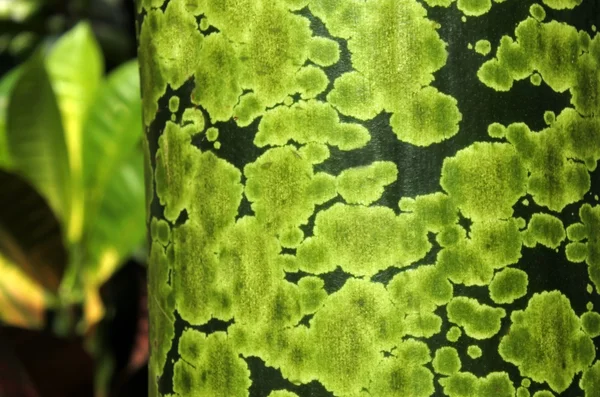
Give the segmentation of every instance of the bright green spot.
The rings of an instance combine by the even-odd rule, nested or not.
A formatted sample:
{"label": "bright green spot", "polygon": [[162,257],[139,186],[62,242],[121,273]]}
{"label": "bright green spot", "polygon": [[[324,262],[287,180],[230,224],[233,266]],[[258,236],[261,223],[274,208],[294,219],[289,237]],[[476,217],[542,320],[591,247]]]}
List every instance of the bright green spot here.
{"label": "bright green spot", "polygon": [[325,103],[312,100],[307,102],[302,101],[289,107],[280,106],[268,111],[261,120],[254,142],[259,148],[268,145],[284,145],[291,140],[301,144],[310,142],[325,143],[336,146],[343,150],[350,150],[362,147],[370,140],[370,135],[366,128],[360,125],[340,122],[337,112],[329,105]]}
{"label": "bright green spot", "polygon": [[[561,211],[566,205],[581,200],[590,187],[590,177],[584,164],[574,162],[571,158],[595,158],[595,144],[590,140],[592,131],[584,128],[574,129],[575,124],[568,128],[562,127],[573,122],[578,122],[580,116],[572,109],[563,111],[552,126],[538,133],[530,131],[526,124],[518,123],[509,125],[506,136],[508,141],[515,147],[528,171],[527,191],[531,194],[538,205],[545,206],[554,211]],[[582,147],[587,143],[590,147]]]}
{"label": "bright green spot", "polygon": [[445,7],[449,7],[452,3],[455,0],[425,0],[425,3],[431,7],[438,6]]}
{"label": "bright green spot", "polygon": [[432,364],[435,372],[444,375],[451,375],[458,372],[461,367],[461,362],[458,353],[456,349],[452,347],[442,347],[436,351]]}
{"label": "bright green spot", "polygon": [[[399,365],[408,369],[412,366],[421,365],[431,361],[426,343],[409,340],[398,344],[401,338],[402,320],[388,296],[387,292],[382,284],[356,279],[349,279],[340,290],[329,296],[322,308],[315,313],[310,326],[310,347],[318,352],[310,366],[319,374],[319,381],[329,390],[338,395],[355,395],[364,387],[368,387],[369,376],[374,369],[382,371],[377,388],[387,388],[386,374],[393,370],[388,366],[397,363],[393,368],[397,369]],[[394,352],[401,360],[382,363],[381,350],[389,351],[393,346],[398,346]],[[419,376],[415,387],[422,387],[417,384],[423,379]],[[410,375],[411,371],[401,378],[403,379]]]}
{"label": "bright green spot", "polygon": [[554,397],[554,394],[549,391],[545,391],[546,390],[542,391],[538,391],[532,396],[535,397]]}
{"label": "bright green spot", "polygon": [[538,73],[535,73],[530,76],[530,82],[535,86],[540,86],[542,82],[542,78],[541,77]]}
{"label": "bright green spot", "polygon": [[[223,99],[237,89],[237,85],[252,90],[267,108],[282,102],[287,95],[291,95],[296,91],[295,74],[306,62],[308,55],[308,47],[312,34],[309,19],[290,12],[284,4],[271,4],[246,0],[232,2],[204,2],[204,13],[210,24],[226,35],[238,54],[236,58],[239,62],[239,73],[229,76],[228,70],[223,71],[219,64],[219,58],[214,58],[206,66],[206,77],[213,77],[213,83],[227,92],[220,95]],[[196,88],[201,91],[204,86],[196,80]],[[232,65],[226,57],[223,61],[226,67]]]}
{"label": "bright green spot", "polygon": [[313,98],[325,90],[329,83],[327,76],[323,70],[314,66],[310,65],[300,69],[296,75],[297,90],[300,92],[303,99],[308,99]]}
{"label": "bright green spot", "polygon": [[475,359],[480,358],[482,355],[482,350],[479,346],[475,345],[469,345],[467,349],[467,354],[468,354],[470,358]]}
{"label": "bright green spot", "polygon": [[515,389],[511,380],[506,372],[496,372],[488,374],[485,378],[480,378],[477,396],[480,397],[512,397],[515,393]]}
{"label": "bright green spot", "polygon": [[[202,153],[196,148],[191,145],[191,137],[187,132],[171,122],[167,122],[165,129],[159,140],[159,148],[156,155],[156,167],[155,174],[156,192],[160,200],[161,204],[165,206],[165,218],[173,223],[185,207],[190,217],[206,214],[206,219],[198,218],[203,222],[214,224],[228,222],[226,215],[235,215],[241,196],[240,173],[232,165],[208,152]],[[205,191],[211,191],[210,199],[205,198]],[[197,195],[204,197],[202,200],[194,200]],[[226,212],[215,211],[219,208]]]}
{"label": "bright green spot", "polygon": [[298,397],[298,395],[292,392],[284,390],[275,390],[277,391],[273,391],[267,396],[270,397]]}
{"label": "bright green spot", "polygon": [[204,116],[200,110],[195,108],[186,108],[182,116],[182,125],[187,128],[184,129],[190,132],[194,135],[203,131],[205,126]]}
{"label": "bright green spot", "polygon": [[428,338],[440,332],[442,324],[442,319],[436,314],[424,312],[420,312],[418,313],[413,313],[409,314],[404,318],[405,332],[407,334],[415,337]]}
{"label": "bright green spot", "polygon": [[[342,75],[334,81],[334,89],[328,94],[327,98],[328,102],[332,104],[342,113],[363,120],[368,120],[376,116],[382,109],[381,105],[375,106],[381,98],[374,89],[371,82],[363,75],[357,72],[350,72]],[[371,104],[371,106],[365,106],[365,104]]]}
{"label": "bright green spot", "polygon": [[474,48],[476,52],[484,56],[490,53],[491,49],[491,43],[487,40],[478,40],[475,44]]}
{"label": "bright green spot", "polygon": [[524,244],[529,247],[535,247],[536,243],[539,243],[549,248],[555,249],[560,246],[560,243],[564,240],[566,236],[563,223],[560,219],[548,214],[540,213],[535,213],[532,216],[527,229],[524,233]]}
{"label": "bright green spot", "polygon": [[552,111],[545,111],[544,114],[544,121],[545,121],[547,125],[551,125],[555,122],[556,118],[556,116],[554,112]]}
{"label": "bright green spot", "polygon": [[334,177],[324,173],[313,174],[312,164],[301,156],[292,145],[268,150],[254,162],[245,166],[244,170],[247,180],[245,191],[246,196],[250,202],[258,220],[266,226],[268,230],[279,231],[291,227],[296,227],[306,223],[314,211],[315,205],[326,202],[336,195]]}
{"label": "bright green spot", "polygon": [[403,214],[396,216],[392,210],[386,207],[370,207],[345,205],[338,203],[317,214],[313,231],[314,236],[306,239],[299,247],[297,253],[300,269],[312,273],[321,273],[331,271],[338,265],[348,272],[357,275],[372,275],[391,266],[404,267],[425,256],[431,247],[424,226],[411,214]]}
{"label": "bright green spot", "polygon": [[506,127],[499,123],[493,123],[488,126],[487,132],[488,130],[488,135],[493,138],[504,138],[506,131]]}
{"label": "bright green spot", "polygon": [[206,31],[210,26],[210,25],[207,18],[203,18],[200,20],[199,27],[201,31]]}
{"label": "bright green spot", "polygon": [[586,260],[588,252],[586,243],[574,242],[576,243],[571,243],[567,244],[565,250],[567,259],[572,262],[579,263],[583,262]]}
{"label": "bright green spot", "polygon": [[[563,92],[569,89],[572,95],[571,102],[580,114],[589,115],[597,113],[600,106],[600,81],[597,77],[597,59],[592,54],[599,43],[599,39],[589,40],[585,33],[578,32],[573,26],[555,21],[543,23],[530,16],[518,25],[515,31],[515,39],[503,35],[495,58],[484,63],[478,71],[478,77],[485,85],[500,91],[508,91],[515,80],[521,80],[537,72],[548,85],[557,92]],[[572,8],[560,0],[545,0],[546,5],[556,8]],[[532,75],[532,83],[537,84],[540,78]],[[571,6],[582,0],[571,0]]]}
{"label": "bright green spot", "polygon": [[[224,8],[230,8],[222,21],[231,27],[227,32],[235,34],[236,30],[240,31],[239,41],[245,44],[241,48],[240,54],[242,59],[246,59],[243,66],[242,85],[253,88],[258,97],[269,107],[282,102],[287,95],[293,94],[296,89],[295,73],[305,64],[309,54],[309,45],[312,33],[309,20],[302,16],[289,12],[282,7],[266,3],[257,7],[253,1],[247,1],[247,8],[236,2],[227,4]],[[223,7],[220,3],[210,4],[214,8]],[[252,12],[258,14],[253,19]],[[210,17],[207,12],[210,22],[215,23]],[[240,26],[230,26],[237,22]],[[219,73],[218,67],[213,73]],[[250,16],[246,11],[250,10]]]}
{"label": "bright green spot", "polygon": [[410,100],[397,105],[395,113],[391,116],[390,123],[399,140],[418,146],[428,146],[450,138],[459,132],[459,123],[463,118],[458,109],[456,99],[448,95],[441,93],[432,87],[426,87],[415,94]]}
{"label": "bright green spot", "polygon": [[[237,324],[246,324],[254,326],[260,323],[266,331],[277,332],[283,327],[297,323],[301,317],[298,288],[293,284],[283,281],[283,270],[277,266],[279,262],[277,257],[280,247],[276,238],[267,233],[263,225],[253,217],[243,217],[223,236],[220,249],[217,255],[220,262],[219,267],[219,272],[216,285],[223,291],[230,295],[232,314]],[[268,345],[270,341],[261,339],[262,330],[258,326],[254,334],[259,340],[255,342],[260,346],[265,343]]]}
{"label": "bright green spot", "polygon": [[456,326],[452,326],[449,330],[446,335],[446,339],[451,342],[455,342],[459,339],[462,334],[462,333],[461,329]]}
{"label": "bright green spot", "polygon": [[494,270],[517,262],[521,256],[521,238],[519,228],[519,222],[513,218],[506,221],[482,221],[473,223],[471,227],[471,239],[460,239],[457,243],[446,247],[439,252],[437,266],[453,282],[468,285],[486,285],[490,283],[494,274]]}
{"label": "bright green spot", "polygon": [[546,16],[546,13],[544,9],[540,4],[535,3],[530,6],[529,11],[532,16],[541,23],[545,18]]}
{"label": "bright green spot", "polygon": [[215,149],[217,150],[221,148],[221,142],[217,142],[219,141],[213,143],[214,150]]}
{"label": "bright green spot", "polygon": [[[354,71],[345,73],[336,79],[333,89],[327,98],[341,113],[367,121],[384,110],[393,113],[392,127],[402,140],[419,145],[425,145],[440,141],[455,134],[460,114],[453,99],[437,92],[434,88],[428,88],[422,93],[423,88],[433,81],[433,74],[445,64],[447,56],[445,44],[438,35],[435,23],[426,18],[426,10],[417,1],[400,2],[388,0],[376,2],[349,1],[343,4],[335,4],[326,0],[314,0],[310,6],[312,13],[323,21],[332,35],[347,39],[348,46]],[[419,136],[416,131],[419,117],[425,121],[425,137]],[[414,116],[410,109],[420,104],[424,107],[414,121],[405,116]],[[386,46],[376,45],[385,36]],[[432,109],[439,105],[439,113]],[[411,126],[409,132],[401,128]],[[411,56],[417,52],[420,56]]]}
{"label": "bright green spot", "polygon": [[265,106],[259,97],[254,93],[248,93],[241,96],[238,103],[235,107],[233,111],[234,119],[239,127],[243,127],[248,126],[251,122],[262,114],[264,110]]}
{"label": "bright green spot", "polygon": [[591,284],[587,284],[587,288],[586,289],[589,294],[593,293],[593,286]]}
{"label": "bright green spot", "polygon": [[[170,167],[160,171],[157,158],[156,180],[157,194],[161,191],[159,187],[166,183],[168,195],[159,195],[161,202],[165,203],[165,217],[173,221],[177,219],[182,208],[187,209],[188,219],[186,223],[172,230],[172,243],[173,257],[169,260],[173,265],[172,283],[179,313],[187,320],[193,323],[201,324],[210,318],[211,312],[220,318],[227,318],[227,311],[230,303],[214,290],[209,280],[213,280],[218,264],[218,258],[214,255],[216,242],[223,237],[225,230],[233,226],[242,194],[241,174],[235,167],[208,151],[203,153],[189,144],[189,135],[184,132],[178,132],[183,136],[187,136],[184,147],[188,149],[181,155],[174,140],[169,146],[168,155],[177,157],[166,162]],[[159,142],[175,131],[162,135]],[[174,171],[179,172],[177,180]],[[166,174],[159,178],[161,172]],[[200,261],[203,265],[197,266]]]}
{"label": "bright green spot", "polygon": [[531,395],[528,389],[524,387],[518,387],[516,397],[530,397]]}
{"label": "bright green spot", "polygon": [[484,14],[488,12],[491,8],[492,4],[491,0],[457,0],[457,8],[462,11],[465,15],[472,16],[479,16]]}
{"label": "bright green spot", "polygon": [[164,0],[140,0],[137,2],[137,6],[138,12],[142,12],[142,7],[146,9],[148,11],[152,8],[157,8],[161,7],[164,2]]}
{"label": "bright green spot", "polygon": [[309,43],[309,59],[318,65],[323,66],[330,66],[338,62],[340,52],[338,43],[336,41],[323,37],[312,37]]}
{"label": "bright green spot", "polygon": [[569,225],[566,230],[567,232],[567,237],[572,241],[580,241],[586,238],[587,238],[587,229],[585,225],[581,223],[574,223],[576,224]]}
{"label": "bright green spot", "polygon": [[[556,118],[556,124],[552,126],[557,130],[555,134],[562,136],[562,143],[565,147],[564,156],[577,159],[582,160],[589,171],[594,171],[596,168],[596,163],[600,158],[600,120],[594,117],[583,117],[576,111],[571,108],[567,108]],[[600,44],[600,35],[598,41]]]}
{"label": "bright green spot", "polygon": [[299,228],[290,228],[285,230],[280,234],[279,239],[282,246],[289,248],[294,248],[298,246],[302,241],[304,237],[303,231]]}
{"label": "bright green spot", "polygon": [[579,211],[579,215],[582,222],[578,224],[571,225],[567,228],[567,232],[571,239],[580,240],[587,238],[587,242],[578,242],[566,244],[566,255],[568,260],[574,262],[582,262],[585,260],[588,265],[588,274],[590,279],[597,289],[600,289],[600,205],[592,206],[586,203],[582,205]]}
{"label": "bright green spot", "polygon": [[589,311],[592,311],[594,306],[592,302],[588,302],[586,305],[586,309]]}
{"label": "bright green spot", "polygon": [[175,96],[172,96],[169,100],[169,110],[173,113],[177,112],[178,111],[180,102],[179,97]]}
{"label": "bright green spot", "polygon": [[153,217],[150,225],[152,239],[159,242],[164,246],[165,246],[169,243],[171,238],[170,235],[170,227],[168,223],[163,220],[159,220]]}
{"label": "bright green spot", "polygon": [[586,32],[582,30],[580,31],[579,32],[579,36],[580,44],[581,48],[585,51],[589,51],[589,48],[592,41],[591,36]]}
{"label": "bright green spot", "polygon": [[465,372],[457,372],[446,378],[443,378],[439,380],[445,394],[450,397],[513,397],[515,394],[515,389],[507,373],[503,372],[494,372],[489,374],[484,378],[478,378],[471,373]]}
{"label": "bright green spot", "polygon": [[211,127],[207,129],[206,134],[207,139],[212,142],[213,141],[214,141],[218,138],[219,132],[219,130],[218,129],[214,127]]}
{"label": "bright green spot", "polygon": [[545,4],[551,8],[560,10],[563,9],[570,9],[574,8],[580,4],[581,4],[582,0],[543,0],[544,4]]}
{"label": "bright green spot", "polygon": [[347,203],[368,205],[379,199],[383,193],[384,187],[396,181],[398,172],[396,166],[393,162],[385,161],[377,161],[367,166],[346,169],[337,177],[337,186],[338,192],[344,199]]}
{"label": "bright green spot", "polygon": [[399,208],[404,212],[414,213],[425,225],[428,231],[439,232],[453,226],[458,221],[457,210],[448,196],[442,193],[435,193],[433,194],[418,196],[415,199],[404,197],[399,201]]}
{"label": "bright green spot", "polygon": [[330,157],[330,153],[329,149],[326,144],[316,143],[308,143],[300,148],[298,152],[302,157],[307,159],[311,164],[317,164],[321,163]]}
{"label": "bright green spot", "polygon": [[592,338],[596,337],[600,335],[600,314],[596,313],[597,312],[588,311],[581,316],[581,321],[583,329],[588,335]]}
{"label": "bright green spot", "polygon": [[477,393],[479,382],[478,378],[473,374],[466,372],[458,372],[446,378],[442,378],[438,381],[442,385],[445,395],[452,397],[468,397],[479,396]]}
{"label": "bright green spot", "polygon": [[143,99],[143,113],[144,123],[147,127],[154,120],[158,107],[157,102],[165,91],[168,83],[174,90],[178,88],[188,79],[192,76],[197,65],[202,63],[200,53],[206,41],[198,29],[195,17],[186,8],[185,0],[174,0],[169,2],[164,12],[159,9],[153,9],[148,11],[141,27],[139,38],[139,62],[145,66],[141,70],[141,88]]}
{"label": "bright green spot", "polygon": [[512,207],[525,192],[526,172],[521,160],[514,148],[510,145],[502,143],[491,143],[477,142],[468,147],[457,152],[455,156],[446,158],[443,163],[440,184],[453,200],[464,215],[475,220],[480,219],[509,218],[513,212]]}
{"label": "bright green spot", "polygon": [[[183,359],[175,362],[173,370],[173,390],[182,397],[190,397],[199,395],[228,396],[246,396],[251,383],[250,378],[250,373],[244,360],[234,351],[226,334],[222,332],[216,332],[207,336],[197,331],[189,329],[183,332],[181,345],[185,347],[179,352]],[[227,375],[227,382],[223,381],[223,375]]]}
{"label": "bright green spot", "polygon": [[521,382],[521,384],[522,386],[527,388],[530,387],[531,383],[531,380],[528,378],[523,378]]}
{"label": "bright green spot", "polygon": [[279,265],[284,271],[289,272],[296,272],[299,270],[297,264],[297,259],[295,255],[286,254],[282,254],[277,257],[277,259],[279,263]]}
{"label": "bright green spot", "polygon": [[[149,379],[154,379],[162,373],[170,346],[175,334],[174,326],[175,318],[173,314],[174,309],[171,286],[168,283],[171,267],[163,246],[157,242],[152,242],[151,247],[149,260],[155,267],[155,272],[149,282],[148,287],[150,291],[155,294],[155,299],[148,300],[148,307],[150,316],[154,319],[154,324],[149,330],[149,342],[153,347],[148,366],[149,374],[154,376]],[[149,382],[150,387],[157,387],[154,382]]]}
{"label": "bright green spot", "polygon": [[506,316],[505,310],[500,308],[495,308],[479,303],[476,299],[464,297],[455,297],[448,303],[447,308],[448,317],[449,321],[463,327],[467,335],[476,339],[488,339],[495,335],[500,329],[500,323],[502,318]]}
{"label": "bright green spot", "polygon": [[528,278],[527,273],[521,270],[512,268],[506,268],[496,274],[489,286],[490,296],[495,303],[502,304],[511,303],[515,300],[524,296],[527,292]]}
{"label": "bright green spot", "polygon": [[459,225],[452,225],[442,230],[436,237],[436,241],[443,247],[447,247],[456,244],[465,239],[466,235],[466,230]]}
{"label": "bright green spot", "polygon": [[[238,53],[235,47],[227,37],[221,33],[207,35],[200,51],[198,60],[195,65],[195,87],[192,93],[192,101],[203,106],[208,112],[212,122],[229,120],[233,114],[233,109],[242,93],[242,89],[239,81],[241,66]],[[181,59],[188,59],[183,57]]]}
{"label": "bright green spot", "polygon": [[510,333],[503,337],[499,346],[499,352],[503,359],[518,366],[522,376],[526,376],[537,382],[547,382],[552,389],[560,393],[569,387],[575,374],[582,371],[590,365],[595,355],[595,350],[593,342],[581,329],[581,322],[571,307],[569,299],[558,291],[534,294],[525,310],[514,311],[511,315]]}
{"label": "bright green spot", "polygon": [[407,270],[396,275],[390,282],[387,287],[391,297],[399,310],[410,313],[420,313],[433,312],[436,308],[449,302],[453,295],[453,286],[441,272],[434,266],[429,265]]}
{"label": "bright green spot", "polygon": [[394,357],[389,357],[385,358],[374,367],[371,377],[371,382],[369,388],[371,395],[386,397],[402,396],[429,397],[434,393],[433,374],[426,368],[423,365],[431,360],[427,346],[421,342],[409,340],[400,345],[398,351],[394,351]]}
{"label": "bright green spot", "polygon": [[598,392],[600,389],[600,361],[596,361],[594,365],[584,371],[583,375],[579,382],[579,386],[585,393],[585,397],[596,397]]}
{"label": "bright green spot", "polygon": [[501,64],[495,59],[491,59],[483,64],[477,73],[478,78],[486,85],[498,91],[508,91],[512,86],[513,81],[511,76],[507,70],[503,68]]}
{"label": "bright green spot", "polygon": [[314,313],[324,302],[328,295],[324,289],[324,281],[317,277],[310,276],[304,277],[297,283],[300,291],[300,302],[302,313]]}

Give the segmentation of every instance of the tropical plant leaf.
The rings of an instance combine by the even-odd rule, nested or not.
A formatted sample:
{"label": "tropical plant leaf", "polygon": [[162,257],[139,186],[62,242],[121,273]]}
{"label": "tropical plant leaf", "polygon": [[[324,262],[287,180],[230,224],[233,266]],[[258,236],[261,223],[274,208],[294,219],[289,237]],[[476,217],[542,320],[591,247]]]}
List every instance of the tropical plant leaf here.
{"label": "tropical plant leaf", "polygon": [[94,223],[96,214],[106,193],[106,187],[117,170],[136,148],[141,139],[143,129],[141,115],[141,106],[138,65],[136,61],[132,61],[123,65],[110,74],[101,87],[91,109],[85,128],[85,133],[83,140],[84,183],[86,198],[86,224]]}
{"label": "tropical plant leaf", "polygon": [[6,128],[6,137],[8,150],[13,164],[13,168],[29,182],[43,195],[59,219],[64,222],[70,214],[70,182],[67,150],[58,106],[40,53],[37,53],[25,64],[14,86],[9,99]]}
{"label": "tropical plant leaf", "polygon": [[52,291],[57,291],[67,262],[67,252],[63,243],[60,225],[54,214],[42,196],[28,183],[16,174],[0,170],[0,252],[13,263],[19,266],[22,271],[45,288]]}
{"label": "tropical plant leaf", "polygon": [[50,51],[46,61],[51,83],[57,98],[65,133],[65,138],[69,156],[69,162],[71,177],[71,212],[68,224],[68,233],[69,241],[78,241],[82,234],[84,219],[83,160],[82,150],[83,132],[83,126],[95,97],[103,75],[103,60],[99,46],[88,23],[82,22],[61,37]]}
{"label": "tropical plant leaf", "polygon": [[123,261],[125,256],[130,254],[133,250],[143,242],[145,234],[145,198],[143,156],[141,149],[136,148],[115,172],[106,187],[106,193],[99,207],[98,215],[93,224],[89,224],[86,233],[87,260],[89,264],[88,268],[94,283],[102,283],[108,279]]}
{"label": "tropical plant leaf", "polygon": [[6,74],[0,81],[0,168],[9,168],[11,164],[9,153],[6,140],[6,117],[9,95],[20,74],[21,68],[15,68]]}

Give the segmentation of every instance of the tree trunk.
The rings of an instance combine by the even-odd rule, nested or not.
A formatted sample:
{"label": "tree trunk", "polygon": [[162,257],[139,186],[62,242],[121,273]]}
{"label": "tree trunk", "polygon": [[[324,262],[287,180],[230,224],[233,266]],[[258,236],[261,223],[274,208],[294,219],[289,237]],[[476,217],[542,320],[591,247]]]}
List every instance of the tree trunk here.
{"label": "tree trunk", "polygon": [[600,369],[594,341],[600,333],[600,209],[599,200],[600,119],[600,40],[594,24],[600,24],[599,0],[543,0],[539,4],[521,0],[317,0],[138,0],[139,50],[147,156],[148,220],[151,243],[149,280],[151,396],[412,396],[494,396],[600,395]]}

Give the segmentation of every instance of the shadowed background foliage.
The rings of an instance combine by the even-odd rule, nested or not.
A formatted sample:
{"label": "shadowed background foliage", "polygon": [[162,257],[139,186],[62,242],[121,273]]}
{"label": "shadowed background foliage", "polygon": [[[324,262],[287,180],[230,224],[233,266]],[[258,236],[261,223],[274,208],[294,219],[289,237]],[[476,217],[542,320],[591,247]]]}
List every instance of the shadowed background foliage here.
{"label": "shadowed background foliage", "polygon": [[117,0],[7,0],[0,3],[0,274],[0,397],[146,396],[147,329],[146,308],[143,170],[140,140],[142,131],[132,2]]}

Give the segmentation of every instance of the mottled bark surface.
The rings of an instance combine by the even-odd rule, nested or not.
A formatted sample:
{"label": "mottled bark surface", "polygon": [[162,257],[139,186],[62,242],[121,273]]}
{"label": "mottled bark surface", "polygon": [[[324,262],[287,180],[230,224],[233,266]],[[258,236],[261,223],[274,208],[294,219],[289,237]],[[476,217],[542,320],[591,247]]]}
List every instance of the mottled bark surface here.
{"label": "mottled bark surface", "polygon": [[594,339],[600,334],[600,207],[599,201],[600,115],[600,6],[597,0],[496,1],[476,0],[138,0],[139,52],[147,143],[148,220],[151,240],[149,299],[151,322],[150,396],[412,396],[489,397],[573,395],[597,396],[600,392],[600,371]]}

